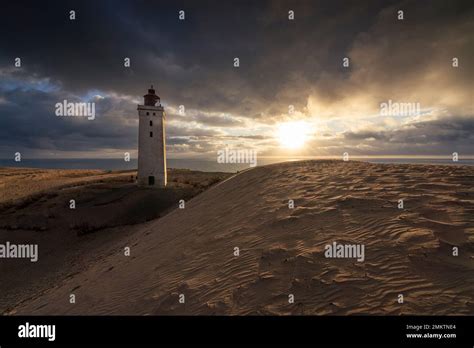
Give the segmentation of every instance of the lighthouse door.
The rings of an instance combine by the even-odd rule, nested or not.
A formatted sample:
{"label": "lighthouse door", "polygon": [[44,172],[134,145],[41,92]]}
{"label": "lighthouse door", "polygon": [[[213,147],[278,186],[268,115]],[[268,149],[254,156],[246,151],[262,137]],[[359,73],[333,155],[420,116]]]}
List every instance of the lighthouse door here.
{"label": "lighthouse door", "polygon": [[148,184],[150,185],[154,185],[155,183],[155,177],[153,176],[149,176],[148,179]]}

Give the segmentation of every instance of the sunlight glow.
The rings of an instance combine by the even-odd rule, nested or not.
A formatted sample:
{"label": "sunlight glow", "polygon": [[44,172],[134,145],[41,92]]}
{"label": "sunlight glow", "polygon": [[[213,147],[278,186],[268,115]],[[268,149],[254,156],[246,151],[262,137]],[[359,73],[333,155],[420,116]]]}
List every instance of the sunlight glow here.
{"label": "sunlight glow", "polygon": [[306,141],[309,129],[309,125],[303,121],[295,121],[291,122],[283,123],[278,126],[278,137],[281,147],[292,149],[297,149],[302,147]]}

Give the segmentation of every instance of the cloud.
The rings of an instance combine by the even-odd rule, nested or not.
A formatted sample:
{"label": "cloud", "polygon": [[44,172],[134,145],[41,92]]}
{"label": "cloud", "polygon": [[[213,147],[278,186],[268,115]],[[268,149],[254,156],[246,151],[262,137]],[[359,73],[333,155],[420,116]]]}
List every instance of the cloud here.
{"label": "cloud", "polygon": [[373,139],[370,143],[370,151],[365,155],[373,155],[379,153],[394,155],[399,154],[426,155],[430,154],[449,155],[453,152],[458,152],[461,154],[471,154],[472,148],[474,141],[474,119],[463,117],[451,117],[447,119],[439,120],[424,121],[403,126],[398,129],[374,132],[370,131],[347,132],[343,133],[344,143],[353,146],[357,146],[365,143],[369,139]]}
{"label": "cloud", "polygon": [[[371,152],[439,153],[458,144],[464,150],[472,139],[456,127],[460,124],[467,126],[474,116],[473,104],[474,6],[470,1],[366,1],[353,2],[341,1],[248,1],[160,3],[160,7],[150,11],[154,4],[147,1],[60,2],[44,12],[43,5],[32,1],[6,3],[0,17],[0,31],[6,33],[0,39],[0,156],[9,156],[15,148],[40,156],[48,151],[65,154],[114,155],[137,146],[137,106],[149,85],[154,84],[167,112],[167,130],[169,153],[201,154],[229,144],[257,147],[264,153],[275,154],[282,150],[272,135],[277,123],[293,119],[304,119],[314,127],[313,142],[303,152],[307,154],[338,154],[342,148]],[[94,121],[56,118],[51,112],[53,104],[64,99],[96,101],[98,116]],[[379,104],[390,99],[397,102],[419,102],[424,114],[414,117],[381,117]],[[70,22],[66,15],[70,9],[76,9],[77,19]],[[178,9],[186,9],[186,21],[178,21]],[[14,57],[22,57],[22,68],[13,68]],[[349,69],[342,68],[342,57],[349,57],[351,64]],[[397,9],[404,9],[405,20],[396,20]],[[295,11],[295,21],[287,20],[289,8]],[[452,68],[452,57],[459,57],[459,68]],[[131,68],[124,68],[124,57],[131,58]],[[240,68],[233,67],[234,57],[240,58]],[[181,104],[187,112],[182,116],[178,111]],[[294,106],[295,112],[289,115],[289,105]]]}

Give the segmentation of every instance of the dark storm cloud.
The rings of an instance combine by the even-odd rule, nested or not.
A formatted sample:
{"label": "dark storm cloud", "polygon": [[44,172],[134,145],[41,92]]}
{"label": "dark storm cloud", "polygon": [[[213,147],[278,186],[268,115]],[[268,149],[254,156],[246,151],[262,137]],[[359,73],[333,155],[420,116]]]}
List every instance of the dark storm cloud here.
{"label": "dark storm cloud", "polygon": [[[55,103],[61,103],[65,99],[70,102],[83,101],[77,97],[60,92],[45,92],[37,90],[13,89],[2,94],[6,102],[0,104],[1,125],[0,132],[0,147],[5,147],[12,151],[18,151],[28,155],[29,149],[39,150],[88,151],[105,148],[112,148],[133,150],[136,146],[137,138],[135,129],[129,126],[129,121],[136,122],[136,119],[129,119],[135,112],[134,107],[130,108],[130,103],[113,97],[109,97],[102,99],[95,99],[96,107],[96,118],[92,120],[74,117],[58,117],[55,113]],[[122,115],[119,112],[130,109]]]}
{"label": "dark storm cloud", "polygon": [[[340,72],[335,56],[342,56],[358,32],[366,29],[381,6],[377,1],[371,1],[361,5],[355,2],[339,3],[301,1],[297,2],[204,1],[171,2],[155,1],[94,1],[20,2],[7,6],[3,12],[1,30],[10,34],[2,39],[1,65],[11,65],[14,57],[22,57],[24,66],[28,70],[62,83],[65,88],[76,92],[94,88],[132,95],[140,94],[145,84],[155,82],[165,101],[205,110],[217,109],[245,115],[252,114],[257,115],[270,104],[269,112],[282,111],[271,105],[305,104],[308,97],[289,87],[317,80],[322,71]],[[298,17],[298,25],[287,20],[288,8],[292,8]],[[182,8],[186,10],[187,20],[178,22],[177,11]],[[123,69],[123,57],[131,57],[131,69]],[[75,21],[68,21],[68,12],[72,8],[78,13]],[[233,57],[240,57],[241,68],[233,69]]]}
{"label": "dark storm cloud", "polygon": [[207,115],[201,112],[190,114],[185,115],[181,115],[178,113],[171,113],[173,114],[168,113],[169,118],[183,122],[197,122],[201,124],[217,127],[236,126],[243,126],[243,122],[240,120],[235,118],[228,115]]}
{"label": "dark storm cloud", "polygon": [[[185,116],[169,113],[167,132],[170,145],[200,151],[215,146],[214,140],[225,139],[224,129],[246,127],[244,119],[271,124],[280,120],[290,104],[305,115],[354,117],[372,112],[381,101],[398,98],[402,101],[420,101],[423,107],[434,107],[437,102],[453,114],[472,117],[473,39],[474,7],[470,1],[130,1],[18,1],[3,3],[0,18],[0,131],[1,156],[17,148],[73,151],[135,148],[137,135],[136,102],[153,82],[165,106],[183,105],[196,113]],[[423,131],[421,123],[410,129],[381,132],[345,132],[344,139],[355,144],[369,140],[400,146],[424,135],[427,143],[442,143],[451,147],[464,134],[439,121]],[[52,105],[65,98],[72,99],[88,95],[93,90],[105,97],[97,101],[99,116],[95,121],[60,119],[51,114]],[[460,58],[461,66],[454,74],[448,64],[454,54]],[[395,23],[396,9],[404,9],[406,20],[402,23]],[[351,69],[341,69],[341,59],[346,56],[351,57]],[[240,139],[268,140],[266,135],[242,135]],[[22,58],[22,69],[11,70],[15,56]],[[179,9],[186,10],[186,21],[178,21]],[[287,21],[288,9],[295,10],[295,21]],[[123,68],[124,57],[131,58],[131,68]],[[72,8],[78,18],[71,22],[67,16]],[[239,57],[241,66],[237,69],[232,66],[234,57]]]}
{"label": "dark storm cloud", "polygon": [[[471,154],[474,141],[474,119],[462,117],[451,117],[447,119],[426,121],[414,123],[397,129],[384,131],[374,131],[346,132],[343,134],[344,144],[354,146],[354,148],[362,144],[370,144],[369,148],[364,149],[363,153],[356,150],[357,154],[376,154],[381,152],[385,154],[395,155],[400,154],[418,154],[416,155],[439,154],[449,155],[453,152],[458,152],[461,154]],[[371,139],[368,143],[363,141]]]}
{"label": "dark storm cloud", "polygon": [[168,136],[182,136],[205,137],[216,137],[222,134],[222,133],[216,130],[212,129],[206,129],[190,127],[179,127],[172,124],[170,124],[166,126],[166,131]]}
{"label": "dark storm cloud", "polygon": [[344,133],[344,137],[349,140],[366,140],[370,139],[383,140],[388,140],[384,132],[366,131],[362,131],[360,132],[348,132]]}

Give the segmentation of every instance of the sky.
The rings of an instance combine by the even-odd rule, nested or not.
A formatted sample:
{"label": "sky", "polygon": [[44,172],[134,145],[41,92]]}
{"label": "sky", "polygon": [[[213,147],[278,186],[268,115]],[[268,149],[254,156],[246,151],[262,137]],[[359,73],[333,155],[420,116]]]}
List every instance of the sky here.
{"label": "sky", "polygon": [[[122,158],[124,152],[137,153],[138,119],[137,104],[141,104],[149,86],[153,84],[165,109],[168,158],[215,158],[216,152],[225,148],[256,150],[260,156],[340,156],[345,152],[357,156],[427,156],[474,155],[474,4],[471,0],[363,1],[151,1],[15,1],[3,2],[0,17],[0,158],[12,158],[17,151],[25,158]],[[57,117],[54,105],[63,101],[95,103],[96,117],[92,120],[82,117]],[[396,111],[399,105],[414,106],[407,112]],[[124,58],[130,58],[130,67],[124,66]],[[70,19],[70,10],[75,11],[75,20]],[[15,66],[16,58],[21,58],[21,66]],[[179,19],[181,9],[186,17]]]}

